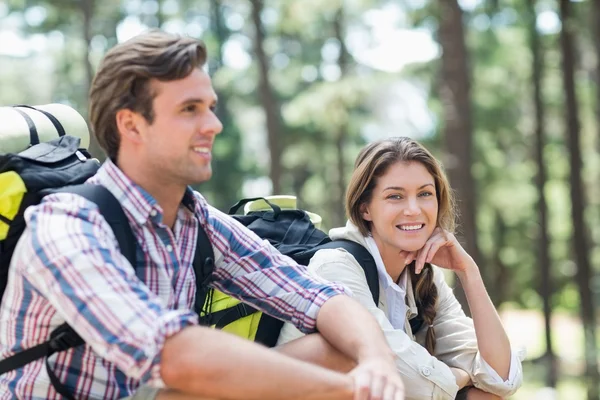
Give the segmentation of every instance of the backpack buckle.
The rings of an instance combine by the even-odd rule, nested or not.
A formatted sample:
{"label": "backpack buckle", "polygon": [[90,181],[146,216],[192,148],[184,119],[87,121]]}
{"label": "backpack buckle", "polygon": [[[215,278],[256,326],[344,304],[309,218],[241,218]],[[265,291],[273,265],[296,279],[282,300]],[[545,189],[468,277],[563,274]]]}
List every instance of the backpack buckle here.
{"label": "backpack buckle", "polygon": [[56,352],[66,350],[71,348],[76,347],[84,343],[84,342],[74,330],[68,325],[64,324],[56,329],[52,334],[49,342],[49,346],[52,352]]}

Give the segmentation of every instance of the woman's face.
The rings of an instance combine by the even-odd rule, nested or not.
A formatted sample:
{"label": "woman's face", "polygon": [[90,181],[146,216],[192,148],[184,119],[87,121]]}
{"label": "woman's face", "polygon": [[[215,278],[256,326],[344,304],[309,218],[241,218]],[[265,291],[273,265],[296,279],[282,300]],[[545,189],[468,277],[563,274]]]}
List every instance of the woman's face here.
{"label": "woman's face", "polygon": [[379,178],[373,192],[370,202],[363,206],[362,215],[364,219],[371,222],[371,233],[382,255],[386,254],[391,255],[403,251],[415,251],[421,249],[431,235],[437,224],[438,204],[434,179],[423,164],[416,162],[397,162],[389,167],[385,174]]}

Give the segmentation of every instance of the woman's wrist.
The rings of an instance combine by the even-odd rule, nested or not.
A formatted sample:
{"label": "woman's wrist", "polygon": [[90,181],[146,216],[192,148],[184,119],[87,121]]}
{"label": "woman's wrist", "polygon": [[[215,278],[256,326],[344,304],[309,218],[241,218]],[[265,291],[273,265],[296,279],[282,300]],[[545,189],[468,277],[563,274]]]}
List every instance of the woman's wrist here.
{"label": "woman's wrist", "polygon": [[456,275],[460,280],[464,287],[469,281],[473,281],[475,279],[481,279],[481,276],[479,268],[473,260],[471,260],[466,264],[465,268],[456,271]]}

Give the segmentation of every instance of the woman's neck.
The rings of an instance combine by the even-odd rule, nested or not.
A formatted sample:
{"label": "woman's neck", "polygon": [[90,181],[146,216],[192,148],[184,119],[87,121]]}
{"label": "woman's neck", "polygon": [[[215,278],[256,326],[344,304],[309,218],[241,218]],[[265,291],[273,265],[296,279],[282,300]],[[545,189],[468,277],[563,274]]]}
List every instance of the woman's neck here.
{"label": "woman's neck", "polygon": [[380,240],[376,237],[373,238],[376,244],[382,260],[386,270],[389,275],[394,282],[398,283],[401,276],[406,267],[405,261],[405,257],[401,255],[399,250],[397,248],[386,246],[384,242]]}

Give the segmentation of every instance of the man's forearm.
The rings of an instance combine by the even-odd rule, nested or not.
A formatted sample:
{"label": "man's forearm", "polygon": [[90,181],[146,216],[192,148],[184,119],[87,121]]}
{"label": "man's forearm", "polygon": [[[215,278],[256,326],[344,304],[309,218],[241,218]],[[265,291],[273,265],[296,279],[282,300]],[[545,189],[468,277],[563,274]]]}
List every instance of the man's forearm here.
{"label": "man's forearm", "polygon": [[344,373],[350,372],[357,365],[356,361],[341,352],[333,346],[319,333],[315,333],[307,335],[284,344],[275,348],[276,351],[289,356],[293,358],[315,364],[325,368]]}
{"label": "man's forearm", "polygon": [[322,307],[317,318],[317,327],[322,336],[341,352],[357,362],[370,358],[381,358],[393,362],[396,357],[389,347],[381,329],[377,322],[369,312],[356,301],[347,296],[339,295],[328,300]]}
{"label": "man's forearm", "polygon": [[248,399],[300,399],[304,398],[319,399],[353,399],[353,383],[350,377],[304,362],[296,360],[254,343],[223,332],[201,327],[189,327],[166,340],[161,357],[161,377],[167,386],[189,394],[225,400]]}

